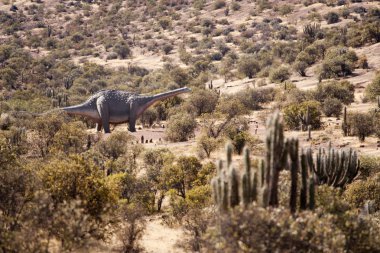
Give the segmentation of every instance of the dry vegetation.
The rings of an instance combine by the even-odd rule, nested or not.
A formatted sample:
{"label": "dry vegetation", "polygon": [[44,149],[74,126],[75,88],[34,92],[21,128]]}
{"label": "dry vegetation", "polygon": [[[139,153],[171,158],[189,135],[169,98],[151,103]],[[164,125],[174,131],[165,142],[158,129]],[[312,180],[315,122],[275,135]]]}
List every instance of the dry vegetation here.
{"label": "dry vegetation", "polygon": [[[0,252],[236,252],[380,252],[380,159],[380,6],[379,1],[339,0],[104,0],[59,0],[0,0]],[[139,120],[137,133],[129,133],[125,125],[114,126],[111,134],[96,133],[93,122],[54,111],[40,116],[45,111],[79,103],[101,89],[117,89],[152,94],[185,86],[193,88],[190,94],[165,100],[147,109]],[[326,159],[333,149],[346,152],[325,176],[319,169],[317,155],[320,148],[326,148]],[[283,120],[266,125],[266,119],[278,109]],[[231,143],[227,151],[227,165],[234,158],[233,166],[225,167],[223,148],[227,142]],[[347,153],[348,148],[356,150],[360,163],[357,176],[353,153]]]}

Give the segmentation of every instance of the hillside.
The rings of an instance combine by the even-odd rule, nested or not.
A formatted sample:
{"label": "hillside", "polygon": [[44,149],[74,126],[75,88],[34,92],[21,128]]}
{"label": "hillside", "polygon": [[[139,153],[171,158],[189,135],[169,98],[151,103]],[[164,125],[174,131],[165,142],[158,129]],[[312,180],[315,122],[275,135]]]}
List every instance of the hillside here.
{"label": "hillside", "polygon": [[[380,197],[380,123],[380,2],[352,0],[110,0],[103,1],[90,0],[0,0],[0,191],[4,198],[0,202],[0,252],[115,252],[301,252],[308,247],[311,252],[378,252]],[[97,123],[86,117],[68,115],[58,108],[80,104],[101,90],[118,90],[150,95],[183,87],[191,87],[191,92],[154,103],[138,118],[136,132],[129,132],[129,124],[111,124],[111,134],[96,130]],[[228,142],[235,162],[223,172],[218,161],[226,159],[225,147]],[[258,187],[255,197],[247,197],[244,187],[248,184],[249,192],[256,192],[249,179]],[[299,194],[302,203],[289,207],[289,200]],[[280,234],[278,242],[272,245],[255,241],[263,237],[270,242]],[[323,148],[328,167],[319,171]],[[246,170],[247,156],[251,158],[252,174]],[[210,185],[213,179],[225,182],[226,186]],[[307,195],[310,212],[305,210],[302,200]],[[239,202],[241,207],[235,207],[233,197],[234,189]],[[259,213],[251,223],[246,223],[252,213]],[[225,186],[228,199],[219,199]],[[301,180],[295,190],[290,186],[297,181],[297,174]],[[292,163],[300,168],[292,177]],[[318,222],[327,229],[318,231]],[[306,176],[300,172],[308,165]],[[303,235],[302,226],[311,233]],[[269,233],[265,226],[276,228]],[[276,123],[277,110],[281,119]],[[303,164],[304,154],[309,160]],[[298,140],[296,145],[290,139]]]}

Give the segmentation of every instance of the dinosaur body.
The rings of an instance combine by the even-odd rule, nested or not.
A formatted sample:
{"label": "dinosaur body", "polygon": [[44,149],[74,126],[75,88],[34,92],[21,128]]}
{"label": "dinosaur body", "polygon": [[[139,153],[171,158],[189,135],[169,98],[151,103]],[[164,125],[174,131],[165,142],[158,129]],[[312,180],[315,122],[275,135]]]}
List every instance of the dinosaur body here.
{"label": "dinosaur body", "polygon": [[97,123],[97,130],[99,131],[103,128],[105,133],[110,133],[110,123],[114,124],[129,123],[129,131],[134,132],[136,131],[135,126],[137,118],[150,106],[156,102],[191,90],[185,87],[151,96],[140,95],[124,91],[114,90],[102,90],[90,97],[88,100],[81,104],[74,106],[60,108],[64,111],[72,115],[80,115],[91,119]]}

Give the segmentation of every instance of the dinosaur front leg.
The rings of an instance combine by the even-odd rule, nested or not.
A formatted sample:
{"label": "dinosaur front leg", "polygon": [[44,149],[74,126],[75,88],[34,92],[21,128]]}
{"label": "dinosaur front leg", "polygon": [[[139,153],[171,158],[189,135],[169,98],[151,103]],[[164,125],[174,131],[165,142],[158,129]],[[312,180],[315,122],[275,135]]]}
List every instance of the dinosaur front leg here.
{"label": "dinosaur front leg", "polygon": [[136,121],[136,116],[134,115],[130,115],[129,120],[129,125],[128,130],[131,132],[136,132],[136,127],[135,129]]}
{"label": "dinosaur front leg", "polygon": [[102,123],[101,122],[97,122],[99,123],[96,123],[96,129],[98,132],[101,131],[102,127]]}
{"label": "dinosaur front leg", "polygon": [[101,119],[101,124],[103,127],[105,133],[110,133],[109,118],[109,109],[108,104],[103,96],[97,99],[97,109]]}
{"label": "dinosaur front leg", "polygon": [[131,132],[136,132],[136,128],[135,127],[137,118],[136,111],[137,107],[136,109],[136,104],[132,102],[130,106],[130,110],[129,121],[128,119],[129,123],[129,128],[127,129]]}

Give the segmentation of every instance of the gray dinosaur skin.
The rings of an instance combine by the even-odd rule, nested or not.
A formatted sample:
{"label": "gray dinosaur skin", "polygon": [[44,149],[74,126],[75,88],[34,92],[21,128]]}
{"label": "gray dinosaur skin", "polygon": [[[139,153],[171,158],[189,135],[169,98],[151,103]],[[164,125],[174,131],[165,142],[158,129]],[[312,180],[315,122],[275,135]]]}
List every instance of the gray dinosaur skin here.
{"label": "gray dinosaur skin", "polygon": [[110,133],[110,123],[114,124],[129,123],[129,131],[134,132],[136,131],[135,125],[138,117],[150,106],[156,102],[183,93],[191,91],[189,88],[186,87],[150,96],[139,95],[137,94],[124,91],[114,90],[102,90],[90,97],[88,100],[81,104],[73,106],[60,108],[62,110],[66,112],[70,115],[80,115],[91,119],[97,123],[97,131],[99,131],[103,128],[105,133]]}

